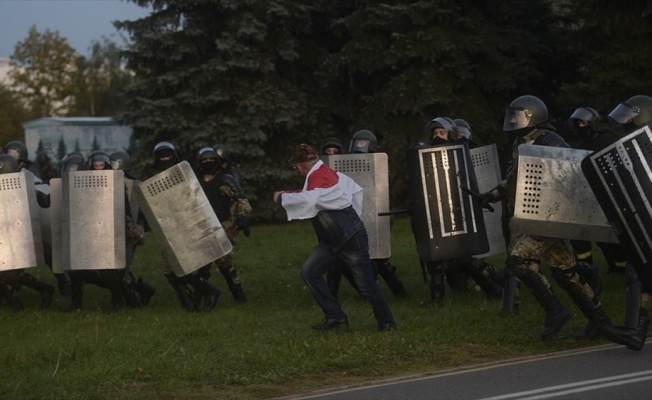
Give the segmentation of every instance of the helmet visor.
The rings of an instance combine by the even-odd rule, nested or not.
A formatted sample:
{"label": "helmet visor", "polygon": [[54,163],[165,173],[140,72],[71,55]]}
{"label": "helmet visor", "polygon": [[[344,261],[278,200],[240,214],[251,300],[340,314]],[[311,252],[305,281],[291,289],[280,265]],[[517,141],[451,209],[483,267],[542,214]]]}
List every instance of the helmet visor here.
{"label": "helmet visor", "polygon": [[586,123],[590,122],[594,117],[594,116],[588,109],[584,108],[577,108],[569,118],[569,123],[571,124],[576,120],[580,120]]}
{"label": "helmet visor", "polygon": [[640,114],[640,108],[635,106],[633,107],[625,103],[620,103],[608,116],[609,121],[615,124],[625,124],[630,122]]}
{"label": "helmet visor", "polygon": [[17,160],[21,159],[20,158],[20,151],[16,149],[12,148],[9,148],[5,149],[4,153],[13,157]]}
{"label": "helmet visor", "polygon": [[370,151],[370,140],[366,139],[355,139],[351,142],[350,151],[352,153],[369,153]]}
{"label": "helmet visor", "polygon": [[520,108],[507,107],[504,118],[503,131],[512,131],[524,128],[529,126],[531,118],[533,114],[531,110]]}

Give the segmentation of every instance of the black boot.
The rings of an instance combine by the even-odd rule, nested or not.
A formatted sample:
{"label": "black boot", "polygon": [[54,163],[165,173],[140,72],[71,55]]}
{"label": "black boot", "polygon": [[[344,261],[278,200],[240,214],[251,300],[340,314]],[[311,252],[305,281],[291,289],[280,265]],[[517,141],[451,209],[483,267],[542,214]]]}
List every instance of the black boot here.
{"label": "black boot", "polygon": [[525,265],[515,265],[510,268],[515,276],[528,287],[536,299],[545,311],[544,328],[540,335],[540,340],[548,340],[553,338],[560,332],[570,319],[570,314],[554,294],[551,288],[546,284],[542,275],[531,270]]}
{"label": "black boot", "polygon": [[196,308],[192,300],[191,294],[187,288],[174,273],[168,273],[164,275],[166,279],[174,289],[180,302],[182,308],[190,312],[196,311]]}
{"label": "black boot", "polygon": [[628,264],[625,270],[625,278],[627,286],[627,295],[626,310],[625,327],[631,329],[636,329],[639,319],[639,311],[641,307],[641,300],[642,296],[641,281],[639,280],[632,264]]}
{"label": "black boot", "polygon": [[[23,306],[19,299],[18,299],[10,288],[4,282],[0,281],[0,299],[6,301],[11,308],[13,312],[16,312],[24,310]],[[0,301],[0,305],[2,302]]]}
{"label": "black boot", "polygon": [[17,283],[30,288],[36,291],[40,294],[41,299],[40,306],[41,310],[50,307],[54,299],[54,294],[55,290],[53,286],[49,284],[40,281],[30,274],[26,272],[22,272],[17,280]]}
{"label": "black boot", "polygon": [[135,287],[135,291],[139,294],[140,298],[140,302],[142,306],[146,306],[150,303],[151,299],[156,293],[156,288],[144,282],[142,278],[138,276]]}
{"label": "black boot", "polygon": [[371,261],[375,264],[376,270],[383,279],[395,297],[399,299],[404,298],[408,296],[407,292],[403,284],[398,275],[397,268],[390,263],[388,259],[376,259]]}
{"label": "black boot", "polygon": [[577,338],[583,340],[595,340],[600,333],[603,326],[612,324],[610,319],[600,304],[597,296],[594,291],[594,297],[590,298],[586,293],[592,291],[586,286],[594,287],[585,283],[577,283],[583,280],[577,278],[577,272],[570,270],[564,271],[558,268],[551,268],[552,275],[555,280],[566,292],[589,321],[582,334],[578,335]]}
{"label": "black boot", "polygon": [[84,283],[83,274],[87,271],[69,271],[70,285],[70,293],[71,305],[64,311],[69,312],[75,311],[81,309],[82,305],[83,293],[83,281]]}
{"label": "black boot", "polygon": [[430,299],[426,300],[421,303],[421,306],[426,307],[442,307],[445,293],[445,268],[443,262],[435,262],[433,263],[427,263],[427,269],[430,276]]}
{"label": "black boot", "polygon": [[238,302],[242,303],[246,303],[248,300],[246,296],[241,283],[239,274],[232,264],[220,264],[219,269],[221,273],[225,279],[228,287],[232,294],[234,299]]}
{"label": "black boot", "polygon": [[631,329],[619,327],[615,327],[611,325],[607,325],[602,328],[602,334],[613,342],[624,345],[629,349],[636,351],[640,351],[644,347],[650,322],[647,311],[646,309],[641,308],[638,323],[636,329]]}
{"label": "black boot", "polygon": [[498,299],[503,298],[503,287],[495,280],[499,278],[500,274],[493,265],[487,263],[480,259],[473,259],[468,271],[469,275],[481,289],[485,292],[488,297]]}

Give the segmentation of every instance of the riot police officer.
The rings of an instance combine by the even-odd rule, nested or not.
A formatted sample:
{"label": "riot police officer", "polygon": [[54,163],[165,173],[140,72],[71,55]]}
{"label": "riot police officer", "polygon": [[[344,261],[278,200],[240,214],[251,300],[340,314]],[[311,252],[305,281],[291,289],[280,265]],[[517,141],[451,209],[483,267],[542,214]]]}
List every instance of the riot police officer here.
{"label": "riot police officer", "polygon": [[[170,264],[166,261],[163,272],[166,279],[175,291],[182,307],[186,310],[192,312],[200,310],[203,307],[208,310],[212,310],[216,305],[221,293],[217,288],[208,282],[208,276],[203,276],[197,271],[179,277],[174,273]],[[182,161],[181,160],[175,145],[168,141],[161,141],[155,145],[153,151],[154,161],[154,165],[158,173],[170,168]]]}
{"label": "riot police officer", "polygon": [[[608,326],[602,331],[610,340],[624,345],[633,350],[641,350],[644,346],[650,321],[649,316],[650,301],[652,297],[652,272],[649,264],[643,264],[640,259],[632,262],[632,267],[640,284],[641,295],[638,316],[635,324],[628,322],[627,326],[622,327]],[[636,95],[621,103],[608,114],[609,121],[613,124],[622,126],[627,134],[643,127],[652,127],[652,97],[644,95]],[[627,315],[631,313],[632,306],[629,305]],[[628,296],[631,301],[633,296]]]}
{"label": "riot police officer", "polygon": [[[575,269],[575,256],[567,240],[529,235],[517,232],[512,232],[506,264],[515,276],[528,288],[545,311],[544,328],[540,335],[541,340],[548,340],[557,335],[570,319],[570,314],[553,292],[552,287],[540,270],[540,263],[545,262],[549,267],[553,278],[567,293],[589,321],[584,332],[600,331],[606,326],[611,325],[611,321],[591,286],[581,281]],[[509,216],[513,216],[517,176],[518,148],[521,144],[529,144],[568,148],[568,144],[556,133],[554,128],[548,121],[548,111],[545,103],[535,96],[525,95],[514,99],[506,109],[504,118],[503,131],[513,136],[513,163],[505,181],[489,192],[482,194],[484,205],[503,199],[508,202]]]}
{"label": "riot police officer", "polygon": [[[206,147],[199,150],[197,156],[197,175],[201,185],[212,207],[225,230],[231,242],[235,245],[235,237],[238,231],[243,225],[248,226],[246,220],[252,209],[238,179],[222,169],[225,164],[221,162],[218,153],[212,148]],[[244,303],[248,300],[244,291],[240,276],[233,264],[232,255],[229,253],[215,262],[226,281],[234,299],[238,302]],[[201,274],[206,274],[210,277],[210,265],[202,268]]]}
{"label": "riot police officer", "polygon": [[[41,281],[26,271],[24,268],[18,269],[0,271],[0,296],[11,306],[13,311],[19,311],[23,309],[23,305],[15,295],[21,286],[26,286],[38,292],[41,298],[40,308],[44,309],[50,307],[53,301],[54,289],[52,285]],[[14,155],[9,154],[5,154],[0,157],[0,174],[6,174],[20,172],[20,165]]]}

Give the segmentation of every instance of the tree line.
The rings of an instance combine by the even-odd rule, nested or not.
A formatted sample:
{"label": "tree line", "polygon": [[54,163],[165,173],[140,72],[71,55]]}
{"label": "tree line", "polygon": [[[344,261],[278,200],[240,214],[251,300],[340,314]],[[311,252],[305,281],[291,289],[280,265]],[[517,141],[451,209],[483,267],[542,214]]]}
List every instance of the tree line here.
{"label": "tree line", "polygon": [[[392,208],[405,206],[405,151],[412,145],[427,138],[424,125],[436,116],[466,119],[472,127],[474,141],[480,145],[495,143],[506,159],[510,140],[501,130],[504,109],[517,95],[534,94],[546,102],[554,125],[563,133],[565,121],[576,107],[590,106],[605,115],[619,103],[636,94],[652,94],[649,70],[652,66],[652,2],[639,0],[624,4],[602,0],[499,0],[490,2],[433,0],[355,1],[291,0],[131,0],[153,11],[145,18],[114,23],[130,40],[117,53],[131,75],[120,87],[121,103],[113,110],[120,121],[133,127],[141,148],[134,158],[138,172],[147,177],[154,143],[171,139],[188,159],[201,147],[226,143],[231,157],[243,170],[246,189],[259,219],[283,218],[269,200],[273,190],[301,183],[287,165],[289,149],[299,141],[317,145],[327,137],[338,137],[346,146],[355,131],[368,128],[378,136],[381,150],[389,154]],[[85,113],[92,107],[88,100],[78,102]]]}

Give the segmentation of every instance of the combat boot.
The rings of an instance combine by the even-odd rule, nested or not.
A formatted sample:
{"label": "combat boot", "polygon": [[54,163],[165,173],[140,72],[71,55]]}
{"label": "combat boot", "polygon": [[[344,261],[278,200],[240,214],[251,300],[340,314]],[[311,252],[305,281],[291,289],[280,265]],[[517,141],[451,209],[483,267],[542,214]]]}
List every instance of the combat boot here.
{"label": "combat boot", "polygon": [[645,344],[650,321],[648,315],[647,310],[641,307],[638,323],[636,329],[630,329],[622,327],[616,327],[609,325],[604,326],[601,331],[604,336],[613,342],[624,345],[630,350],[641,351]]}
{"label": "combat boot", "polygon": [[221,273],[225,279],[228,287],[232,294],[234,299],[236,302],[245,303],[248,301],[241,283],[239,274],[232,264],[220,264],[218,267]]}
{"label": "combat boot", "polygon": [[41,310],[50,307],[54,299],[54,293],[55,289],[52,285],[42,282],[30,274],[25,272],[24,272],[17,278],[17,283],[30,288],[36,291],[40,294],[41,299],[40,306]]}
{"label": "combat boot", "polygon": [[164,275],[166,279],[174,289],[177,296],[183,309],[187,311],[192,312],[196,311],[196,308],[191,297],[191,294],[184,284],[180,282],[179,278],[173,273],[168,273]]}
{"label": "combat boot", "polygon": [[595,314],[593,318],[589,320],[582,334],[577,335],[577,339],[582,340],[594,340],[598,337],[605,326],[611,325],[611,320],[606,313],[601,305],[594,308]]}
{"label": "combat boot", "polygon": [[147,306],[150,302],[152,297],[156,294],[156,288],[144,282],[142,278],[138,277],[135,287],[136,292],[140,295],[140,302],[143,306]]}
{"label": "combat boot", "polygon": [[57,281],[57,285],[59,292],[59,293],[62,297],[66,297],[70,296],[70,289],[71,291],[70,284],[70,280],[66,273],[56,273],[54,275]]}
{"label": "combat boot", "polygon": [[378,273],[383,279],[393,294],[397,299],[406,298],[408,295],[406,290],[403,284],[398,275],[397,268],[390,263],[388,259],[376,259],[378,260],[373,260]]}

